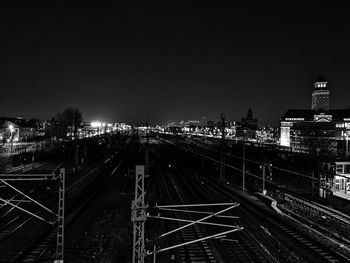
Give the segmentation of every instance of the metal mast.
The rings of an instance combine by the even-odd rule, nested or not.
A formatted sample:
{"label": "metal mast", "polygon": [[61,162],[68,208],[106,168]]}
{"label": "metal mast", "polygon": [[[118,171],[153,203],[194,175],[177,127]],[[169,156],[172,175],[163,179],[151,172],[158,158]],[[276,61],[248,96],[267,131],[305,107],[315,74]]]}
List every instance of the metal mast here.
{"label": "metal mast", "polygon": [[65,169],[60,169],[60,175],[59,173],[60,180],[59,189],[59,193],[58,216],[57,237],[56,256],[56,262],[61,262],[63,263],[64,255],[64,219],[65,189]]}
{"label": "metal mast", "polygon": [[[156,254],[182,246],[188,245],[209,239],[216,238],[222,238],[231,233],[242,230],[244,228],[237,225],[231,225],[208,222],[207,220],[215,217],[238,218],[237,216],[222,215],[223,213],[232,209],[238,206],[238,203],[226,203],[204,204],[189,204],[154,206],[153,209],[169,211],[190,213],[199,214],[204,214],[205,217],[195,220],[189,220],[185,219],[168,217],[157,215],[147,215],[148,206],[145,205],[145,191],[144,187],[145,169],[144,165],[136,165],[135,184],[135,198],[132,202],[131,209],[132,211],[131,216],[131,220],[133,223],[133,256],[132,263],[144,263],[146,255],[147,256],[153,255],[153,262],[156,262]],[[157,248],[156,243],[158,240],[183,229],[196,224],[200,224],[224,227],[228,228],[228,230],[211,235],[163,248]],[[186,224],[162,234],[153,241],[153,252],[146,251],[145,246],[145,222],[147,217],[180,222],[185,222]],[[188,210],[191,207],[213,207],[215,206],[225,206],[227,207],[215,213],[211,212]]]}
{"label": "metal mast", "polygon": [[242,159],[242,190],[244,193],[245,189],[245,138],[243,136],[243,148],[242,152],[243,150],[242,156],[243,154]]}
{"label": "metal mast", "polygon": [[146,136],[145,149],[145,176],[148,177],[149,177],[149,135],[148,132]]}
{"label": "metal mast", "polygon": [[[24,207],[17,204],[10,199],[4,199],[0,197],[0,201],[6,204],[16,208],[38,219],[51,225],[53,225],[57,222],[57,235],[56,258],[55,263],[63,263],[64,257],[64,215],[65,199],[64,195],[65,191],[65,169],[61,167],[59,175],[54,173],[50,174],[0,174],[0,182],[15,191],[26,199],[37,205],[48,212],[58,220],[56,221],[53,221],[40,216],[34,212],[32,212]],[[59,191],[58,214],[57,214],[47,207],[34,199],[9,183],[7,182],[22,181],[44,181],[47,180],[59,180]]]}
{"label": "metal mast", "polygon": [[221,115],[221,153],[220,170],[220,180],[224,180],[225,178],[225,143],[225,117],[223,113]]}
{"label": "metal mast", "polygon": [[145,239],[144,241],[145,233],[146,209],[145,202],[144,177],[144,165],[136,165],[135,184],[135,198],[132,202],[131,211],[132,209],[131,218],[133,225],[133,258],[132,263],[144,263],[145,251]]}

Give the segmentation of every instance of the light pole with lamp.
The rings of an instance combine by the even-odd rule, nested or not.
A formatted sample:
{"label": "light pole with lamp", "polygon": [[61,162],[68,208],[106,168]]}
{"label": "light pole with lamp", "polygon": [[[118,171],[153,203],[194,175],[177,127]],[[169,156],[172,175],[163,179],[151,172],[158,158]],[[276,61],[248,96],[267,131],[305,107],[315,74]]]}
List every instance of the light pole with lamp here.
{"label": "light pole with lamp", "polygon": [[11,123],[8,127],[10,131],[10,143],[11,141],[10,155],[12,155],[13,147],[13,133],[15,130],[13,125]]}
{"label": "light pole with lamp", "polygon": [[[320,171],[320,161],[319,161],[321,149],[322,148],[318,147],[316,149],[316,157],[317,159],[316,166],[317,164],[316,169],[317,173],[318,187],[318,193],[319,191],[318,197],[320,197],[320,193],[321,191],[323,197],[323,189],[321,178]],[[322,191],[319,190],[321,190],[322,188]]]}

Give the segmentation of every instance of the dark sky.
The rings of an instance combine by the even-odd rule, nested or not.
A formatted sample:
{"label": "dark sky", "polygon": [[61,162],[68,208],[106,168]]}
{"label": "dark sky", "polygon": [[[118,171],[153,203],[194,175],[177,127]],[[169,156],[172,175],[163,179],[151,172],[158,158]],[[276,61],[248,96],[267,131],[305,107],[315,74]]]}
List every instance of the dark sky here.
{"label": "dark sky", "polygon": [[244,6],[226,6],[216,1],[195,3],[190,1],[134,2],[116,4],[112,6],[95,1],[91,4],[78,5],[57,3],[21,4],[15,0],[9,4],[1,3],[0,50],[0,84],[1,94],[0,115],[32,117],[47,119],[66,106],[75,106],[81,109],[86,120],[101,119],[114,121],[164,123],[205,118],[215,120],[224,112],[229,120],[239,120],[251,108],[261,124],[277,125],[279,118],[289,108],[310,108],[313,83],[321,74],[327,79],[332,93],[331,105],[335,108],[349,107],[350,38],[349,7],[334,1],[297,4],[293,1],[288,4],[257,5],[251,1]]}

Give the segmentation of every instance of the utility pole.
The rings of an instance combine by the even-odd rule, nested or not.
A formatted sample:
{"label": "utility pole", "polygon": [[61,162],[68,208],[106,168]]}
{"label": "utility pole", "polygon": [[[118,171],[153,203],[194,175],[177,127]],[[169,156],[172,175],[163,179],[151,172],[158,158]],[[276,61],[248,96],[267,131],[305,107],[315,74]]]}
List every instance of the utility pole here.
{"label": "utility pole", "polygon": [[316,172],[312,171],[312,187],[311,191],[312,199],[313,201],[314,195],[314,181],[315,173]]}
{"label": "utility pole", "polygon": [[108,158],[108,149],[109,143],[107,141],[107,132],[106,134],[107,127],[107,123],[105,127],[104,125],[104,134],[105,148],[105,157]]}
{"label": "utility pole", "polygon": [[220,165],[221,163],[220,170],[220,180],[225,180],[225,143],[226,145],[225,138],[225,117],[223,113],[221,113],[221,160]]}
{"label": "utility pole", "polygon": [[321,193],[320,194],[321,186],[322,186],[321,183],[320,166],[319,156],[320,154],[321,148],[317,147],[316,149],[317,155],[316,169],[317,173],[316,174],[318,182],[318,186],[317,193],[318,191],[317,198],[319,198]]}
{"label": "utility pole", "polygon": [[266,165],[264,162],[262,166],[262,172],[263,184],[262,188],[263,186],[262,191],[263,195],[267,194],[266,193],[265,186],[265,175]]}
{"label": "utility pole", "polygon": [[245,189],[245,138],[243,138],[243,151],[242,156],[243,154],[242,161],[242,190],[244,193]]}
{"label": "utility pole", "polygon": [[147,134],[146,137],[147,139],[145,145],[145,177],[148,177],[149,175],[149,134]]}

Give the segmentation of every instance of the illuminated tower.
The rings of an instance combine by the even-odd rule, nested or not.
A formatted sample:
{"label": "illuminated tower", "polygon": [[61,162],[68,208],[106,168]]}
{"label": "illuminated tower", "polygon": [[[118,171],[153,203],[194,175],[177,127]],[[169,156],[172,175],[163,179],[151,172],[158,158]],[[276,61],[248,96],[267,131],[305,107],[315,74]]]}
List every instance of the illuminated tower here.
{"label": "illuminated tower", "polygon": [[322,77],[320,77],[314,84],[314,90],[312,94],[312,104],[311,108],[317,112],[323,112],[325,113],[329,111],[329,99],[330,91],[327,87],[327,81]]}

